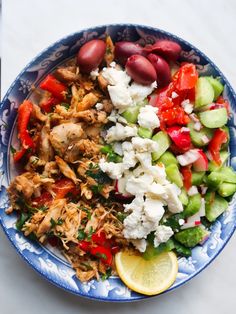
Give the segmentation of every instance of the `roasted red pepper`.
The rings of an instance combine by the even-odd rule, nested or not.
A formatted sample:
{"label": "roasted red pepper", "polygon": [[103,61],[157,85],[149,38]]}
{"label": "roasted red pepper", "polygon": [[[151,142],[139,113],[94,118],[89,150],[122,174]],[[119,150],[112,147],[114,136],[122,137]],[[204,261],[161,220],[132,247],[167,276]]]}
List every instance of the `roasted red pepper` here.
{"label": "roasted red pepper", "polygon": [[21,148],[21,150],[13,153],[13,158],[14,162],[18,162],[25,154],[27,150],[25,148]]}
{"label": "roasted red pepper", "polygon": [[32,200],[33,205],[37,207],[40,207],[45,205],[46,206],[50,205],[53,199],[51,193],[47,191],[43,191],[40,196],[33,199]]}
{"label": "roasted red pepper", "polygon": [[67,178],[63,178],[55,182],[52,188],[52,189],[56,195],[55,199],[59,199],[63,198],[70,192],[75,189],[75,185],[72,180],[71,180]]}
{"label": "roasted red pepper", "polygon": [[103,263],[110,266],[112,263],[112,254],[110,249],[102,246],[97,246],[92,248],[91,247],[90,254],[99,258],[100,258]]}
{"label": "roasted red pepper", "polygon": [[53,75],[49,74],[40,84],[40,88],[46,90],[51,93],[54,97],[61,101],[63,101],[65,98],[65,92],[67,91],[67,87],[62,83],[56,79]]}
{"label": "roasted red pepper", "polygon": [[35,148],[35,145],[32,139],[29,134],[28,130],[28,126],[30,118],[33,108],[33,106],[31,102],[27,100],[26,100],[19,106],[18,111],[18,130],[19,134],[18,135],[20,140],[23,147],[23,148],[28,149],[30,148],[33,149]]}
{"label": "roasted red pepper", "polygon": [[107,240],[105,232],[101,231],[97,232],[92,235],[92,241],[97,244],[100,245],[104,246],[109,240]]}
{"label": "roasted red pepper", "polygon": [[82,250],[86,252],[90,252],[91,247],[91,243],[87,241],[84,240],[79,242],[79,246]]}
{"label": "roasted red pepper", "polygon": [[184,166],[186,167],[181,167],[181,169],[180,170],[183,177],[183,181],[185,189],[188,191],[192,185],[192,177],[191,166]]}
{"label": "roasted red pepper", "polygon": [[45,112],[48,113],[50,113],[55,105],[59,104],[60,102],[60,100],[56,98],[52,97],[50,98],[46,101],[40,104],[41,109]]}
{"label": "roasted red pepper", "polygon": [[208,146],[208,149],[211,155],[213,160],[219,165],[221,165],[220,152],[221,146],[228,141],[228,136],[227,132],[221,129],[217,129],[214,133],[214,135],[210,142]]}

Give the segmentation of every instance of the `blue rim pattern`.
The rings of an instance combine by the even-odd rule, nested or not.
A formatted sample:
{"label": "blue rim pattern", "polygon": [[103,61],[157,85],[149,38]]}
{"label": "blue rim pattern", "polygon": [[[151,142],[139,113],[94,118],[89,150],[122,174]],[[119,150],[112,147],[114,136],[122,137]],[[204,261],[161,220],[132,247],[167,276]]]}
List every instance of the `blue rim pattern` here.
{"label": "blue rim pattern", "polygon": [[[10,157],[10,145],[17,146],[15,121],[18,105],[26,98],[34,98],[29,88],[33,84],[37,86],[46,74],[61,63],[75,55],[81,45],[87,41],[96,38],[104,38],[108,33],[114,41],[126,40],[135,41],[142,44],[152,43],[158,38],[170,39],[180,43],[183,49],[182,59],[196,64],[200,73],[204,75],[220,76],[225,87],[224,96],[230,101],[232,114],[228,123],[231,137],[230,145],[231,157],[231,164],[236,170],[236,133],[235,129],[236,121],[236,95],[229,83],[222,73],[207,56],[187,42],[172,34],[152,27],[129,24],[116,24],[114,25],[105,25],[86,29],[68,36],[58,41],[46,49],[28,64],[13,82],[2,101],[0,108],[0,221],[7,236],[18,252],[34,269],[50,282],[72,293],[89,298],[106,301],[119,301],[124,302],[142,299],[146,297],[129,290],[117,277],[112,277],[107,280],[98,282],[94,280],[84,284],[75,277],[75,273],[68,263],[64,261],[62,257],[50,247],[46,248],[37,243],[31,241],[18,232],[15,227],[16,215],[6,215],[5,210],[9,205],[6,190],[12,177],[16,175],[18,171]],[[190,280],[206,267],[222,250],[234,232],[236,223],[236,197],[234,197],[229,206],[229,210],[222,215],[212,227],[212,232],[210,237],[204,244],[193,249],[192,258],[179,258],[179,271],[176,282],[165,293],[178,287]]]}

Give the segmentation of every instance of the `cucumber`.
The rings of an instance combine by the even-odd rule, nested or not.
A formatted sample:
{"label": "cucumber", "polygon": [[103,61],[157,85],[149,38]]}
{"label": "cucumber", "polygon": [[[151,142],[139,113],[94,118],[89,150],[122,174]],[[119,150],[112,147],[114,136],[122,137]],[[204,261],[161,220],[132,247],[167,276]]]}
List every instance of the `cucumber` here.
{"label": "cucumber", "polygon": [[165,166],[166,167],[171,164],[175,164],[178,165],[178,162],[176,158],[173,153],[172,153],[168,151],[166,151],[160,158],[158,161],[162,162]]}
{"label": "cucumber", "polygon": [[199,117],[201,122],[205,127],[210,128],[219,128],[223,126],[227,123],[228,118],[227,111],[225,108],[218,108],[220,109],[216,109],[202,112],[199,113]]}
{"label": "cucumber", "polygon": [[191,256],[191,249],[188,248],[181,244],[177,241],[175,239],[174,243],[174,247],[177,254],[181,256],[187,257]]}
{"label": "cucumber", "polygon": [[136,105],[137,106],[130,107],[124,111],[121,115],[123,117],[127,120],[128,123],[132,123],[133,124],[137,122],[138,117],[140,109],[140,106]]}
{"label": "cucumber", "polygon": [[205,202],[206,217],[208,220],[208,221],[212,222],[216,220],[218,216],[220,216],[228,207],[228,202],[222,197],[218,195],[213,192],[207,192],[205,198],[206,204]]}
{"label": "cucumber", "polygon": [[232,183],[228,183],[224,182],[226,183],[222,183],[219,187],[217,191],[219,195],[223,197],[227,197],[230,196],[236,192],[236,184]]}
{"label": "cucumber", "polygon": [[181,194],[179,196],[179,200],[180,200],[182,204],[186,206],[187,205],[189,201],[187,193],[185,190],[186,189],[181,189]]}
{"label": "cucumber", "polygon": [[179,230],[181,226],[180,227],[179,221],[180,219],[184,219],[184,217],[183,212],[179,213],[176,214],[172,215],[171,215],[166,219],[165,220],[164,225],[168,226],[172,228],[172,230]]}
{"label": "cucumber", "polygon": [[183,187],[183,182],[182,177],[177,165],[175,164],[171,164],[165,168],[166,173],[167,177],[171,182],[176,184],[179,188]]}
{"label": "cucumber", "polygon": [[208,170],[212,172],[212,171],[216,171],[220,169],[226,162],[229,156],[229,152],[225,151],[221,151],[220,153],[221,165],[216,164],[214,161],[210,161],[208,165]]}
{"label": "cucumber", "polygon": [[221,174],[223,179],[223,182],[232,183],[236,183],[236,174],[233,169],[234,168],[223,166],[217,173]]}
{"label": "cucumber", "polygon": [[203,181],[203,180],[205,173],[204,171],[200,172],[194,172],[193,170],[192,175],[191,181],[192,185],[196,185],[196,186],[200,185]]}
{"label": "cucumber", "polygon": [[189,201],[183,213],[185,218],[192,216],[197,213],[200,209],[201,205],[201,196],[199,193],[189,197]]}
{"label": "cucumber", "polygon": [[196,89],[196,95],[195,106],[196,108],[212,103],[214,99],[215,93],[214,95],[214,90],[208,79],[204,77],[200,77],[197,82]]}
{"label": "cucumber", "polygon": [[208,139],[211,140],[213,136],[214,132],[214,130],[207,128],[204,127],[199,131],[194,130],[194,122],[190,122],[188,125],[188,127],[190,130],[190,135],[192,142],[195,145],[193,146],[202,147],[208,145],[208,143],[206,143],[202,140],[203,138],[203,137],[207,136]]}
{"label": "cucumber", "polygon": [[152,137],[152,140],[156,141],[159,145],[158,151],[152,153],[152,157],[153,161],[154,161],[158,160],[161,156],[169,147],[171,143],[171,142],[168,135],[164,132],[162,131],[160,131]]}
{"label": "cucumber", "polygon": [[223,91],[224,87],[222,83],[216,78],[214,78],[211,76],[207,77],[205,77],[210,83],[214,90],[214,101],[218,98]]}
{"label": "cucumber", "polygon": [[192,248],[194,247],[202,241],[208,232],[199,226],[195,226],[197,227],[188,228],[179,232],[174,235],[174,238],[186,247],[188,248]]}
{"label": "cucumber", "polygon": [[150,129],[145,128],[141,127],[139,127],[138,130],[138,135],[143,138],[148,138],[149,140],[152,136],[153,131]]}
{"label": "cucumber", "polygon": [[225,178],[224,179],[224,175],[223,175],[219,172],[212,172],[206,177],[205,181],[208,187],[214,190],[218,189],[219,185],[223,183]]}
{"label": "cucumber", "polygon": [[167,242],[163,243],[161,243],[158,247],[154,247],[153,245],[149,243],[146,249],[146,250],[142,255],[144,259],[149,260],[151,259],[157,255],[163,252],[167,252],[173,250],[175,247],[174,243],[172,239],[169,239]]}

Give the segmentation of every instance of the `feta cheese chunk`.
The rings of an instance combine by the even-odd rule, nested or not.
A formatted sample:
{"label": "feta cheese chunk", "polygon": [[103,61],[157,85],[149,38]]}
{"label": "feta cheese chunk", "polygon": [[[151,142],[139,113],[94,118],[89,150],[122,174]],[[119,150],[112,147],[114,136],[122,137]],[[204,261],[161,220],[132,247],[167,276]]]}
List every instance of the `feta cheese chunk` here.
{"label": "feta cheese chunk", "polygon": [[155,223],[156,224],[158,224],[162,217],[164,213],[163,203],[159,200],[146,197],[146,199],[144,203],[144,212],[148,220],[149,220]]}
{"label": "feta cheese chunk", "polygon": [[158,117],[156,113],[157,113],[158,109],[157,108],[150,105],[146,105],[146,106],[140,108],[140,112],[138,116],[138,124],[142,127],[150,129],[154,129],[160,126],[160,122]]}
{"label": "feta cheese chunk", "polygon": [[158,247],[161,243],[163,243],[167,242],[174,233],[170,226],[159,225],[156,229],[155,233],[154,242],[154,247]]}
{"label": "feta cheese chunk", "polygon": [[109,85],[123,85],[127,87],[131,79],[131,77],[127,75],[127,74],[125,71],[119,70],[114,67],[109,67],[111,68],[103,68],[102,75],[105,78]]}
{"label": "feta cheese chunk", "polygon": [[96,80],[96,79],[99,75],[99,68],[95,68],[97,69],[91,71],[90,74],[90,75],[92,79],[92,80]]}
{"label": "feta cheese chunk", "polygon": [[137,162],[137,158],[136,157],[134,149],[133,151],[133,147],[132,143],[128,142],[123,142],[122,146],[123,154],[123,164],[125,169],[128,169],[135,166]]}
{"label": "feta cheese chunk", "polygon": [[136,136],[137,134],[137,127],[135,126],[132,127],[128,126],[123,126],[122,124],[118,123],[117,122],[115,126],[113,126],[107,130],[107,134],[105,140],[108,142],[106,143],[110,143],[114,141],[120,141],[130,137]]}
{"label": "feta cheese chunk", "polygon": [[103,109],[103,104],[101,103],[97,103],[95,106],[96,109],[100,111],[101,110]]}
{"label": "feta cheese chunk", "polygon": [[101,158],[99,162],[99,166],[102,171],[108,174],[109,177],[113,179],[117,179],[121,178],[124,170],[123,165],[123,163],[106,162],[104,158]]}
{"label": "feta cheese chunk", "polygon": [[138,103],[143,101],[146,97],[152,93],[152,92],[157,86],[156,82],[153,82],[151,85],[147,86],[146,86],[133,82],[129,88],[129,92],[131,97],[134,101],[134,102]]}
{"label": "feta cheese chunk", "polygon": [[115,108],[124,110],[129,107],[133,105],[133,103],[132,99],[129,94],[127,87],[121,84],[113,86],[109,85],[108,86],[108,91],[112,102]]}
{"label": "feta cheese chunk", "polygon": [[145,173],[137,178],[136,178],[133,176],[131,176],[127,182],[126,187],[126,191],[132,195],[143,194],[148,191],[149,185],[153,182],[153,178],[152,176]]}
{"label": "feta cheese chunk", "polygon": [[133,145],[133,147],[136,151],[140,153],[145,152],[149,152],[151,153],[158,150],[159,146],[158,143],[152,140],[144,138],[138,137],[133,137],[131,141]]}
{"label": "feta cheese chunk", "polygon": [[181,190],[174,184],[168,184],[165,186],[166,194],[166,198],[165,198],[168,208],[168,210],[172,213],[179,213],[183,211],[183,206],[181,202],[178,197],[178,196],[181,192]]}
{"label": "feta cheese chunk", "polygon": [[133,240],[131,241],[134,246],[138,251],[142,253],[145,252],[147,245],[147,241],[144,239],[135,239],[137,240]]}

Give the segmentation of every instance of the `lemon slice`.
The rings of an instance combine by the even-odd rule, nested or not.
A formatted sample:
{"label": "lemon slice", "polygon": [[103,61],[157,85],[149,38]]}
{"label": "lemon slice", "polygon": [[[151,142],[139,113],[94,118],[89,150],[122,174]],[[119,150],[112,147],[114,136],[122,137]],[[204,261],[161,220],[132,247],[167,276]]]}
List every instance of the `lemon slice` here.
{"label": "lemon slice", "polygon": [[159,294],[164,291],[168,289],[174,282],[176,278],[178,271],[178,263],[176,255],[172,252],[165,252],[160,254],[149,260],[145,260],[142,256],[133,254],[135,252],[123,251],[125,252],[121,252],[117,253],[115,257],[115,261],[116,267],[118,274],[123,282],[131,289],[136,292],[147,295],[154,295]]}

